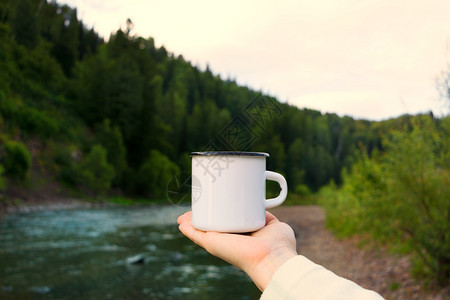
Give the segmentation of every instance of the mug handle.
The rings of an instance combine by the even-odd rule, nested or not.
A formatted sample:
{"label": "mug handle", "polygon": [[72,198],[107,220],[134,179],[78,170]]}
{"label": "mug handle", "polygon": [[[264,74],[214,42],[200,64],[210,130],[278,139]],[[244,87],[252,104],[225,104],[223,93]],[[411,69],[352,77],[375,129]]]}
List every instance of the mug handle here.
{"label": "mug handle", "polygon": [[265,199],[265,204],[266,208],[270,208],[281,205],[284,202],[286,198],[288,189],[287,188],[287,183],[285,179],[281,174],[270,171],[265,171],[265,174],[266,180],[269,180],[278,182],[281,190],[279,195],[275,198]]}

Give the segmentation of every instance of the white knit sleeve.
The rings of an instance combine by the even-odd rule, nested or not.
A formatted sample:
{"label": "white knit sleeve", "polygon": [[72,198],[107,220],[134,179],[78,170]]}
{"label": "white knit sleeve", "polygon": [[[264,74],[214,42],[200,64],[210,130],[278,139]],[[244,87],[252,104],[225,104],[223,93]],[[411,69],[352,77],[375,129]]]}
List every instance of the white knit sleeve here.
{"label": "white knit sleeve", "polygon": [[332,272],[319,265],[315,264],[304,256],[299,255],[285,262],[274,274],[271,281],[261,296],[260,300],[289,299],[331,299],[335,300],[342,299],[358,299],[370,300],[374,299],[378,300],[383,299],[380,295],[372,291],[363,288],[351,281],[338,276]]}

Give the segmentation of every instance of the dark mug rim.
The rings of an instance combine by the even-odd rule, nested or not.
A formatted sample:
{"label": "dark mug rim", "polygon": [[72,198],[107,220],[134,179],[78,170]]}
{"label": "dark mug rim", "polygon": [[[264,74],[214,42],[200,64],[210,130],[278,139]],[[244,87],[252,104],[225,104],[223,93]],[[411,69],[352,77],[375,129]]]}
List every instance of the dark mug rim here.
{"label": "dark mug rim", "polygon": [[223,156],[227,155],[232,156],[252,156],[263,157],[267,157],[271,156],[267,153],[261,152],[255,152],[235,151],[204,151],[200,152],[191,152],[190,154],[191,158],[193,156]]}

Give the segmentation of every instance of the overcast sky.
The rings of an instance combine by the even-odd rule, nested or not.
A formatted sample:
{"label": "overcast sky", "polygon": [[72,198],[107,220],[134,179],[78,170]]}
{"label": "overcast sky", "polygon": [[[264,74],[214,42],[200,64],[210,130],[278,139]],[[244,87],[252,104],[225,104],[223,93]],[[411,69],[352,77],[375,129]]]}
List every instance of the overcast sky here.
{"label": "overcast sky", "polygon": [[449,111],[438,99],[436,79],[450,64],[450,0],[368,1],[363,0],[269,1],[261,0],[229,1],[121,0],[65,0],[60,2],[77,8],[79,18],[107,39],[111,33],[124,26],[126,19],[130,18],[135,26],[133,32],[146,38],[152,36],[158,46],[164,45],[168,51],[178,54],[203,69],[209,63],[211,70],[224,78],[231,77],[239,83],[274,95],[281,101],[312,109],[374,120],[380,120],[405,114],[432,111],[439,116]]}

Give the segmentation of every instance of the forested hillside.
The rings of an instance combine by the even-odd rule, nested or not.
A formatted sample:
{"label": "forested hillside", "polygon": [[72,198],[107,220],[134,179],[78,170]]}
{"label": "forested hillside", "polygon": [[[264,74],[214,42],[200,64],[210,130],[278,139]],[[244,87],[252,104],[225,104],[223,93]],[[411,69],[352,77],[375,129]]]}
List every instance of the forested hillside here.
{"label": "forested hillside", "polygon": [[[300,193],[315,191],[332,180],[339,184],[341,180],[341,169],[350,166],[356,150],[363,149],[369,153],[376,149],[382,149],[382,138],[393,129],[411,129],[414,116],[406,116],[382,122],[359,120],[292,106],[278,102],[276,98],[237,84],[234,80],[221,77],[208,68],[203,70],[162,47],[156,47],[153,39],[134,36],[130,20],[106,42],[79,20],[75,9],[42,0],[5,0],[0,3],[0,147],[1,171],[0,184],[3,189],[19,184],[29,188],[52,181],[79,195],[104,195],[112,192],[141,197],[163,198],[169,180],[177,173],[190,171],[189,152],[203,150],[246,150],[269,152],[271,157],[268,161],[268,168],[285,174],[291,190]],[[439,123],[439,119],[426,115],[434,122]]]}

